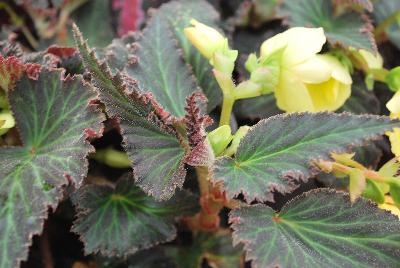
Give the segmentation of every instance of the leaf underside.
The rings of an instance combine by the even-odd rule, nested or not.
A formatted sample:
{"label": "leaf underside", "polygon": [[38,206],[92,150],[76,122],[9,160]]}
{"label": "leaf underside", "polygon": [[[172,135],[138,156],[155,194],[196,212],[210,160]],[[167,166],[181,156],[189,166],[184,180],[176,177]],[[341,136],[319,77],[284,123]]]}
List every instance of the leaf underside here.
{"label": "leaf underside", "polygon": [[329,42],[334,45],[338,44],[346,48],[351,47],[368,50],[374,52],[378,51],[372,34],[372,25],[361,14],[354,12],[348,12],[336,18],[333,13],[332,0],[284,0],[283,3],[278,10],[278,15],[286,18],[287,23],[291,26],[318,27],[323,27],[326,35]]}
{"label": "leaf underside", "polygon": [[151,197],[147,195],[134,185],[134,181],[131,174],[121,177],[115,187],[108,186],[90,185],[82,188],[74,195],[74,202],[78,210],[78,217],[73,226],[73,231],[79,234],[85,245],[85,250],[86,254],[90,254],[98,252],[106,256],[127,256],[141,249],[149,248],[157,244],[173,240],[176,236],[175,219],[184,215],[192,215],[198,210],[197,197],[185,191],[178,191],[169,201],[157,202]]}
{"label": "leaf underside", "polygon": [[366,141],[379,138],[384,132],[400,125],[399,121],[384,116],[364,115],[352,115],[348,113],[339,114],[323,112],[321,113],[298,113],[278,115],[261,121],[253,127],[241,141],[236,154],[234,158],[226,157],[217,158],[213,171],[213,182],[222,182],[229,197],[233,197],[243,193],[246,201],[261,200],[273,201],[273,192],[289,193],[298,187],[298,183],[306,180],[317,173],[316,168],[312,168],[312,162],[323,159],[328,160],[332,152],[338,153],[347,151],[349,147],[363,145]]}
{"label": "leaf underside", "polygon": [[252,260],[252,267],[392,267],[398,267],[400,256],[400,222],[398,218],[386,211],[379,209],[371,202],[363,198],[358,199],[355,203],[351,204],[348,194],[326,189],[321,189],[308,192],[297,197],[285,205],[279,213],[268,207],[261,204],[234,210],[230,213],[230,219],[234,232],[233,236],[235,244],[243,241],[248,260]]}
{"label": "leaf underside", "polygon": [[78,47],[85,66],[92,73],[92,82],[98,90],[100,94],[100,100],[105,104],[108,115],[112,117],[118,118],[123,139],[123,146],[133,164],[136,184],[148,194],[153,196],[158,199],[168,199],[173,195],[176,188],[181,188],[185,178],[186,172],[183,161],[185,152],[181,145],[176,132],[164,119],[159,116],[160,112],[163,116],[168,116],[168,113],[164,110],[147,94],[140,95],[134,82],[125,79],[119,74],[113,76],[105,63],[100,65],[94,54],[83,40],[79,30],[75,29],[75,36]]}
{"label": "leaf underside", "polygon": [[20,261],[27,257],[28,249],[33,235],[40,233],[49,207],[55,209],[62,195],[62,187],[70,183],[79,186],[86,175],[88,164],[86,158],[87,154],[93,150],[92,146],[87,142],[84,133],[101,133],[103,118],[94,106],[88,103],[97,97],[95,93],[88,86],[83,84],[81,77],[68,78],[61,81],[61,70],[42,70],[37,81],[31,80],[25,76],[17,83],[16,87],[9,95],[10,102],[23,143],[23,147],[0,148],[0,268],[18,267]]}

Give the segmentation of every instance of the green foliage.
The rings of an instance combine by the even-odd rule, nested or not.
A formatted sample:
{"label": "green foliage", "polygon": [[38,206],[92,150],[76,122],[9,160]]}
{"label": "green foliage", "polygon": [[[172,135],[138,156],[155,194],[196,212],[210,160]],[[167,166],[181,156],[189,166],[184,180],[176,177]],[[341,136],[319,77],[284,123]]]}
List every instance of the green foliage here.
{"label": "green foliage", "polygon": [[[80,8],[74,12],[72,14],[73,21],[77,24],[88,40],[89,44],[92,46],[100,47],[104,47],[108,45],[112,40],[114,35],[114,31],[112,27],[112,17],[110,9],[109,1],[98,1],[92,0],[78,1],[70,1],[71,3],[65,7],[74,9],[74,7],[80,2],[87,2]],[[68,45],[73,46],[74,42],[73,36],[71,31],[69,29],[69,34],[67,42]]]}
{"label": "green foliage", "polygon": [[195,80],[176,47],[176,41],[170,37],[170,31],[167,23],[159,16],[155,15],[151,20],[136,45],[137,46],[135,54],[136,58],[132,59],[133,63],[126,65],[126,71],[128,75],[136,80],[138,89],[142,92],[151,92],[159,103],[171,114],[176,117],[182,117],[186,114],[184,108],[186,98],[196,90],[197,86]]}
{"label": "green foliage", "polygon": [[[145,1],[137,0],[16,0],[0,2],[1,24],[0,35],[0,267],[57,267],[66,262],[79,266],[116,268],[131,267],[213,267],[217,268],[270,267],[398,267],[400,258],[400,220],[392,214],[400,215],[400,118],[398,86],[399,55],[398,42],[400,5],[388,0],[248,0],[244,1],[168,0]],[[77,47],[46,46],[53,43],[73,44]],[[72,226],[73,235],[65,235],[65,226]],[[321,180],[325,186],[337,189],[319,189]],[[390,138],[376,142],[384,134]],[[300,25],[307,28],[286,29]],[[64,250],[55,249],[59,242]]]}
{"label": "green foliage", "polygon": [[280,8],[279,7],[278,15],[286,18],[287,21],[290,26],[319,27],[323,27],[329,42],[334,45],[338,44],[346,48],[351,47],[373,51],[376,51],[376,45],[371,32],[372,26],[368,21],[363,18],[361,14],[354,12],[347,12],[336,18],[333,13],[332,0],[285,0]]}
{"label": "green foliage", "polygon": [[298,184],[316,173],[310,169],[313,161],[324,159],[329,159],[330,152],[345,152],[349,146],[362,145],[365,141],[377,138],[387,130],[400,125],[399,121],[391,121],[388,117],[370,116],[365,115],[359,116],[345,113],[341,114],[327,113],[296,113],[292,114],[274,116],[260,122],[253,127],[242,140],[234,158],[226,157],[220,157],[215,161],[213,181],[222,182],[229,197],[233,197],[242,193],[248,202],[255,200],[273,200],[273,192],[287,193],[296,188]]}
{"label": "green foliage", "polygon": [[83,84],[81,77],[67,78],[63,81],[61,71],[57,70],[51,71],[44,69],[40,72],[38,80],[32,80],[25,76],[17,83],[16,87],[9,95],[11,107],[14,113],[24,146],[0,148],[0,235],[1,239],[0,248],[0,268],[18,267],[20,260],[27,258],[28,250],[32,236],[41,233],[44,220],[46,219],[48,207],[55,209],[62,196],[62,187],[71,184],[78,188],[87,174],[88,165],[86,155],[94,149],[86,140],[84,133],[100,133],[102,126],[100,122],[104,119],[97,110],[95,106],[88,103],[97,97],[88,84]]}
{"label": "green foliage", "polygon": [[78,210],[78,218],[73,227],[72,230],[80,235],[82,240],[85,244],[85,250],[86,254],[100,252],[104,255],[113,256],[128,256],[140,249],[145,249],[160,243],[173,240],[176,236],[176,229],[174,225],[175,219],[182,216],[194,214],[198,208],[196,200],[196,196],[192,195],[185,191],[180,191],[175,194],[173,198],[163,202],[158,202],[144,193],[137,187],[133,186],[133,179],[131,175],[125,175],[116,183],[115,187],[107,186],[90,185],[82,188],[75,194],[74,202]]}
{"label": "green foliage", "polygon": [[393,215],[379,209],[369,201],[361,199],[350,205],[349,195],[324,189],[311,191],[295,198],[283,207],[279,213],[264,205],[260,204],[235,210],[231,213],[230,218],[234,232],[234,243],[244,242],[247,259],[252,261],[254,267],[369,267],[397,267],[400,254],[400,221]]}
{"label": "green foliage", "polygon": [[105,104],[108,115],[119,119],[120,127],[124,141],[123,145],[128,155],[134,166],[135,181],[145,192],[159,199],[167,199],[172,196],[176,187],[182,187],[186,172],[184,168],[183,160],[185,153],[184,149],[181,147],[179,135],[168,123],[163,121],[167,113],[152,99],[147,95],[139,95],[138,90],[135,84],[128,84],[134,88],[130,88],[120,79],[123,79],[120,75],[112,76],[106,64],[100,65],[94,53],[90,51],[77,29],[75,29],[77,43],[86,68],[91,71],[93,78],[93,82],[100,94],[100,100]]}

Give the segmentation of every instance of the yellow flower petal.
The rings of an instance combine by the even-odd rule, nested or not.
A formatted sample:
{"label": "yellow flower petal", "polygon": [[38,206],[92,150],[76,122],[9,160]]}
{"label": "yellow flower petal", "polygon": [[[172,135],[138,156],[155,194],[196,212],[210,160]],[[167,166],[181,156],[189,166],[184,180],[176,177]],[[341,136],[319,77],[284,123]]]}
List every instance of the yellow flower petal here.
{"label": "yellow flower petal", "polygon": [[291,69],[303,82],[307,83],[311,83],[315,84],[324,82],[330,79],[332,72],[332,68],[327,64],[325,60],[321,59],[318,55],[309,59],[302,63],[295,66]]}
{"label": "yellow flower petal", "polygon": [[326,41],[323,28],[315,28],[295,27],[289,29],[282,33],[276,35],[272,37],[267,40],[262,44],[260,52],[261,56],[267,56],[272,54],[276,51],[285,46],[286,46],[282,59],[284,65],[294,65],[299,64],[311,58],[317,53],[321,51],[322,47]]}
{"label": "yellow flower petal", "polygon": [[351,76],[349,72],[344,65],[342,65],[338,59],[333,56],[327,54],[323,54],[321,55],[316,55],[318,58],[328,64],[332,70],[332,77],[342,83],[347,84],[352,84],[352,80]]}
{"label": "yellow flower petal", "polygon": [[286,70],[282,70],[280,77],[280,81],[275,91],[275,96],[277,100],[277,104],[279,108],[285,111],[289,112],[310,111],[314,111],[313,103],[307,89],[302,81],[294,74]]}
{"label": "yellow flower petal", "polygon": [[391,113],[392,113],[392,117],[396,118],[400,118],[400,90],[398,90],[394,96],[392,98],[386,105],[386,106]]}
{"label": "yellow flower petal", "polygon": [[349,97],[351,94],[351,85],[347,84],[344,84],[337,80],[332,78],[326,82],[318,84],[307,84],[308,91],[312,99],[314,108],[314,112],[319,111],[334,111],[341,107]]}
{"label": "yellow flower petal", "polygon": [[389,138],[391,145],[391,149],[393,153],[396,157],[400,157],[400,128],[394,128],[392,132],[386,132],[386,134]]}
{"label": "yellow flower petal", "polygon": [[383,60],[380,54],[375,55],[368,51],[363,49],[360,49],[359,52],[363,58],[369,69],[381,69],[383,66]]}
{"label": "yellow flower petal", "polygon": [[211,59],[215,50],[216,50],[224,45],[225,39],[223,35],[213,28],[201,23],[196,20],[192,19],[191,24],[195,27],[188,27],[184,29],[184,33],[189,40],[207,59]]}

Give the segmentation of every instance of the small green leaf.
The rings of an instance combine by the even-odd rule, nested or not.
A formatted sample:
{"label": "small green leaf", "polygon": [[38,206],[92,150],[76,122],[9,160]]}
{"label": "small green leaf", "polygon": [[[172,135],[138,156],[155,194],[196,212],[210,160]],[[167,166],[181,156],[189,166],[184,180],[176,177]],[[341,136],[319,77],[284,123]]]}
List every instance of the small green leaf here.
{"label": "small green leaf", "polygon": [[377,183],[371,180],[367,180],[366,182],[366,186],[362,195],[363,196],[372,200],[379,204],[381,204],[385,202],[385,198],[384,193],[381,186]]}
{"label": "small green leaf", "polygon": [[139,94],[135,83],[129,79],[125,79],[118,73],[113,77],[106,63],[100,64],[93,51],[88,48],[81,35],[78,28],[74,28],[75,38],[85,66],[92,74],[92,82],[98,90],[100,99],[105,104],[107,113],[111,117],[118,118],[123,138],[123,145],[133,166],[136,184],[147,193],[158,199],[167,199],[171,197],[177,187],[182,188],[186,173],[184,166],[185,149],[180,146],[182,138],[170,124],[167,119],[171,116],[148,94]]}
{"label": "small green leaf", "polygon": [[284,0],[282,5],[278,11],[278,15],[285,17],[290,26],[319,27],[323,27],[326,35],[329,42],[334,45],[338,44],[346,48],[351,47],[368,50],[374,52],[377,50],[373,36],[371,32],[372,26],[369,22],[364,19],[360,13],[352,12],[348,12],[336,18],[333,13],[332,0]]}
{"label": "small green leaf", "polygon": [[339,114],[324,112],[322,113],[298,113],[279,115],[261,121],[249,130],[246,136],[242,139],[234,158],[225,157],[217,158],[214,167],[213,182],[222,182],[229,197],[233,197],[242,193],[248,202],[255,200],[273,200],[273,192],[287,193],[296,188],[299,182],[307,180],[311,176],[317,173],[315,169],[310,169],[312,161],[323,159],[329,160],[331,152],[344,152],[351,146],[363,145],[366,141],[377,138],[385,132],[400,125],[399,121],[384,117],[369,115],[352,115],[347,113]]}
{"label": "small green leaf", "polygon": [[61,70],[42,70],[37,80],[32,80],[25,76],[17,83],[15,89],[9,93],[10,104],[15,117],[22,141],[23,146],[17,147],[0,148],[0,268],[18,267],[21,260],[27,257],[33,235],[40,234],[49,207],[55,209],[63,195],[62,188],[70,183],[78,187],[87,173],[88,164],[86,157],[89,152],[93,151],[93,147],[86,141],[84,133],[90,136],[101,133],[103,117],[90,102],[97,97],[88,85],[83,83],[80,76],[63,80]]}
{"label": "small green leaf", "polygon": [[390,194],[396,206],[400,208],[400,180],[399,178],[399,182],[390,184]]}
{"label": "small green leaf", "polygon": [[98,252],[107,256],[127,256],[141,249],[149,248],[157,244],[173,240],[176,236],[175,219],[184,215],[192,215],[197,211],[198,207],[197,197],[185,191],[178,191],[173,198],[163,202],[158,202],[141,191],[138,187],[134,186],[132,175],[125,175],[119,180],[114,188],[107,186],[90,185],[80,189],[73,199],[78,209],[78,217],[73,226],[73,231],[79,234],[85,245],[85,250],[86,254],[90,254]]}
{"label": "small green leaf", "polygon": [[234,210],[230,213],[230,221],[234,230],[234,243],[243,242],[247,259],[252,261],[253,267],[372,267],[398,267],[400,256],[400,221],[396,216],[378,208],[372,203],[362,197],[351,205],[348,194],[325,189],[321,190],[313,190],[295,198],[286,204],[278,214],[269,207],[261,204]]}
{"label": "small green leaf", "polygon": [[352,203],[361,196],[366,186],[366,179],[364,175],[363,171],[362,171],[358,169],[353,169],[350,174],[349,177],[349,188],[350,200]]}

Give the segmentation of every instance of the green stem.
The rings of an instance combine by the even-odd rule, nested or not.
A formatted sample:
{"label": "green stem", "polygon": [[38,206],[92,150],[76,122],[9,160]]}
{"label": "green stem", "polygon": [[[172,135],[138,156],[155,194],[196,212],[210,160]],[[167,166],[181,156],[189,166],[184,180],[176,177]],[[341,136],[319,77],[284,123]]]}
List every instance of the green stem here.
{"label": "green stem", "polygon": [[233,107],[235,100],[233,96],[228,95],[224,95],[223,101],[221,114],[219,126],[226,125],[230,125],[230,119]]}
{"label": "green stem", "polygon": [[400,10],[399,10],[394,13],[381,22],[375,29],[374,32],[374,34],[377,40],[379,40],[381,35],[391,24],[395,22],[400,15]]}

